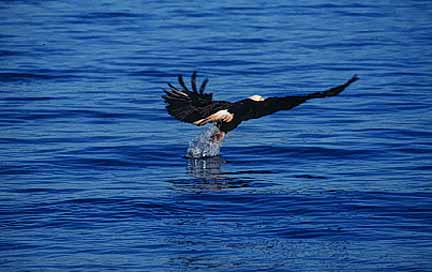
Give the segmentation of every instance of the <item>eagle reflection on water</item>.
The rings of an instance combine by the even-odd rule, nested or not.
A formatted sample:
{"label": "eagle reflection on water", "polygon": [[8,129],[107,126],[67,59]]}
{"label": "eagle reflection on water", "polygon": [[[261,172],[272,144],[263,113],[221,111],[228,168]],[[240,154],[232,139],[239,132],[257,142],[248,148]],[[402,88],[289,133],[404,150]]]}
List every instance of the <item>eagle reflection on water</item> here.
{"label": "eagle reflection on water", "polygon": [[233,177],[233,175],[237,173],[223,172],[221,167],[227,162],[220,156],[213,156],[215,157],[197,158],[188,158],[187,163],[187,172],[190,176],[194,178],[194,181],[187,184],[183,184],[183,186],[192,189],[210,191],[216,191],[233,188],[249,187],[251,182],[253,182],[253,178],[244,177]]}
{"label": "eagle reflection on water", "polygon": [[215,157],[199,158],[192,158],[188,159],[187,170],[188,174],[196,178],[208,180],[220,180],[225,178],[222,172],[221,167],[225,162],[221,156],[213,156]]}

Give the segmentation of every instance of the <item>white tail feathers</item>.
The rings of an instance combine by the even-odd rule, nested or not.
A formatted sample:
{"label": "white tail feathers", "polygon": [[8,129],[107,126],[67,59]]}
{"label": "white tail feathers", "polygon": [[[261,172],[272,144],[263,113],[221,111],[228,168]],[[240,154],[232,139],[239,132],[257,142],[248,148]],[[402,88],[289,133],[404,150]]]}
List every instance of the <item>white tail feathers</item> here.
{"label": "white tail feathers", "polygon": [[198,120],[194,122],[195,125],[200,126],[204,125],[210,122],[216,122],[220,121],[229,122],[233,120],[234,116],[235,115],[231,113],[226,110],[219,110],[219,111],[211,115],[206,118]]}

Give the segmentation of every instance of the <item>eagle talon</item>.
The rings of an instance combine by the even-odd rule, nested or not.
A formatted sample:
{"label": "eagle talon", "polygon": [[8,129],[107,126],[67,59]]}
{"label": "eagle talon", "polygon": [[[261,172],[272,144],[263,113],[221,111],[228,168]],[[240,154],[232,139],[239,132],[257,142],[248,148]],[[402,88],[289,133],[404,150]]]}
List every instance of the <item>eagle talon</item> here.
{"label": "eagle talon", "polygon": [[210,137],[213,143],[221,142],[224,139],[225,133],[221,131],[217,131],[219,132],[216,132]]}

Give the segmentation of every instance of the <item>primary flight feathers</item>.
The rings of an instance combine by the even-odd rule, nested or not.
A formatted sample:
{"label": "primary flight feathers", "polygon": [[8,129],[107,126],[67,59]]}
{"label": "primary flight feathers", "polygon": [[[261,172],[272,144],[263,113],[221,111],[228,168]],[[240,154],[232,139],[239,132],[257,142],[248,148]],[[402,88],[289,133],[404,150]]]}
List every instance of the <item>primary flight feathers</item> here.
{"label": "primary flight feathers", "polygon": [[178,88],[169,83],[170,89],[164,91],[167,95],[162,96],[168,106],[166,106],[168,113],[177,119],[184,122],[193,123],[201,119],[205,118],[219,110],[228,108],[233,103],[222,101],[212,101],[212,93],[205,93],[205,88],[208,82],[208,79],[204,80],[198,91],[196,81],[196,72],[193,72],[191,79],[192,90],[189,90],[183,79],[182,75],[178,75],[178,81],[181,87],[182,88]]}
{"label": "primary flight feathers", "polygon": [[303,96],[270,97],[265,99],[258,95],[254,95],[248,98],[235,102],[220,101],[214,100],[212,93],[205,93],[205,88],[208,82],[208,78],[204,80],[198,90],[197,85],[197,75],[194,71],[191,77],[191,91],[186,85],[182,75],[178,75],[178,81],[181,87],[177,87],[169,83],[169,89],[164,90],[166,95],[162,96],[166,103],[166,108],[169,114],[180,121],[191,123],[200,126],[211,122],[215,123],[221,132],[226,133],[237,127],[241,122],[262,117],[281,110],[288,110],[301,104],[310,99],[335,96],[340,93],[352,83],[359,79],[356,75],[343,84],[324,91],[311,93]]}

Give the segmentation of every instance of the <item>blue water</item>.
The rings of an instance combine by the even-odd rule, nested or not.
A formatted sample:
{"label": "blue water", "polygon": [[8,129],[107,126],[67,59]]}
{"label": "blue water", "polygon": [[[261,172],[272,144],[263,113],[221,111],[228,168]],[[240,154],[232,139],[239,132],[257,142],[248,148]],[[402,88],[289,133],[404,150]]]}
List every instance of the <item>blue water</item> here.
{"label": "blue water", "polygon": [[[243,1],[107,1],[0,1],[0,271],[393,271],[432,271],[432,1]],[[161,97],[162,89],[180,73],[190,75],[195,69],[202,78],[209,77],[209,88],[219,100],[235,101],[252,95],[275,96],[306,94],[340,84],[356,73],[362,78],[338,97],[311,101],[292,110],[245,123],[226,137],[218,158],[185,160],[188,144],[204,130],[176,121],[166,113]]]}

